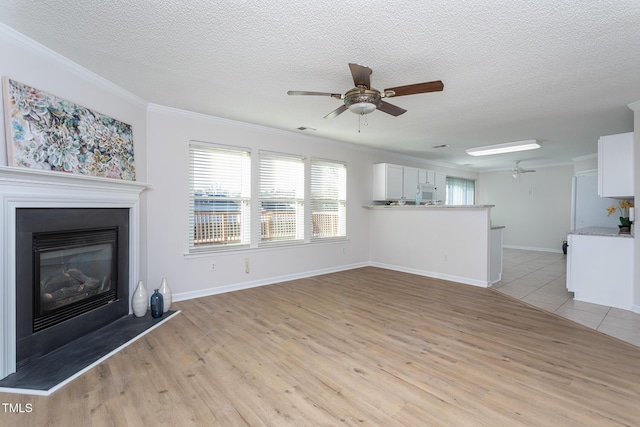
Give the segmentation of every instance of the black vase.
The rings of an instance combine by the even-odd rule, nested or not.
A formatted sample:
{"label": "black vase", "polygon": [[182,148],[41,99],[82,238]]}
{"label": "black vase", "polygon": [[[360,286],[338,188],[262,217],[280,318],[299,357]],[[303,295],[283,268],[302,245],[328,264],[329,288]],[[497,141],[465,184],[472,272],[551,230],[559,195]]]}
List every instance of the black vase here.
{"label": "black vase", "polygon": [[619,225],[619,234],[630,234],[631,230],[631,226],[629,225]]}
{"label": "black vase", "polygon": [[158,289],[155,289],[150,299],[151,314],[153,318],[158,318],[162,316],[164,308],[163,307],[163,296],[160,294]]}

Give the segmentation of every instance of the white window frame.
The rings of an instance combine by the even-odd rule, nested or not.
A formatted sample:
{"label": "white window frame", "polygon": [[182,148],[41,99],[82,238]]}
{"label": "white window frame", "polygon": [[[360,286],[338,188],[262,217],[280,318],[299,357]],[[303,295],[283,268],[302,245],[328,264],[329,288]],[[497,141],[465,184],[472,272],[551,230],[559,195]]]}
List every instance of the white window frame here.
{"label": "white window frame", "polygon": [[316,158],[312,158],[310,170],[311,180],[310,189],[311,241],[325,241],[335,239],[346,239],[347,179],[347,166],[345,162]]}
{"label": "white window frame", "polygon": [[251,150],[244,147],[230,146],[192,140],[189,144],[189,227],[188,231],[189,241],[189,253],[248,248],[250,244],[251,228]]}
{"label": "white window frame", "polygon": [[258,193],[259,219],[260,229],[258,246],[276,245],[300,243],[304,243],[305,172],[305,157],[299,155],[280,153],[268,151],[259,151],[259,186]]}

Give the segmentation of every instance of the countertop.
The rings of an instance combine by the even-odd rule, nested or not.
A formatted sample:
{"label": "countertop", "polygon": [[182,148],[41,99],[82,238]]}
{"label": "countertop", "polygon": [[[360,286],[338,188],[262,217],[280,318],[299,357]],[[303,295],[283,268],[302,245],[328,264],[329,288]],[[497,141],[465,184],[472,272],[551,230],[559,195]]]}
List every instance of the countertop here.
{"label": "countertop", "polygon": [[368,209],[424,209],[486,209],[494,207],[496,205],[422,205],[406,204],[404,205],[364,205],[361,207]]}
{"label": "countertop", "polygon": [[569,233],[575,235],[601,236],[615,237],[628,238],[633,238],[633,234],[620,234],[618,228],[608,227],[590,227],[586,228],[575,230]]}

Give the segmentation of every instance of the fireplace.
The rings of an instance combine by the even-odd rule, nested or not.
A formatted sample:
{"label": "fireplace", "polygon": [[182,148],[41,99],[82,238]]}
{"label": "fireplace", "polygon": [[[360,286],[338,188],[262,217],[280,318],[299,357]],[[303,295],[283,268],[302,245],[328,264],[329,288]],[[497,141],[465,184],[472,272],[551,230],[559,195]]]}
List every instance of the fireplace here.
{"label": "fireplace", "polygon": [[[101,324],[112,323],[130,313],[130,297],[140,276],[141,227],[140,223],[141,193],[149,186],[145,183],[23,168],[0,166],[0,379],[4,379],[27,363],[60,343],[60,338],[67,340],[76,335],[89,334]],[[31,231],[18,231],[18,212],[60,212],[46,220],[36,220]],[[74,275],[82,278],[85,285],[69,283],[67,287],[52,284]],[[83,311],[76,318],[82,320],[69,327],[71,320],[66,318],[77,310]],[[58,248],[57,239],[65,233],[70,240],[64,242],[65,249]],[[89,288],[95,290],[95,281],[99,281],[98,292],[85,294],[83,290]],[[22,271],[25,265],[19,262],[28,259],[29,272]],[[49,306],[47,293],[58,302]],[[63,268],[68,276],[54,278]],[[43,281],[52,285],[41,293]],[[75,291],[77,295],[68,299],[62,296]],[[22,299],[26,293],[31,302],[23,304]],[[23,234],[30,234],[22,243],[18,243]],[[40,343],[34,337],[49,336]],[[120,217],[116,223],[109,223],[112,217]],[[82,277],[75,271],[68,272],[69,269],[80,270]],[[88,262],[95,265],[87,268]],[[113,229],[118,230],[114,238]]]}
{"label": "fireplace", "polygon": [[102,229],[33,234],[33,332],[35,333],[117,300],[117,244],[118,228]]}
{"label": "fireplace", "polygon": [[35,357],[41,356],[124,316],[129,312],[129,283],[128,278],[129,238],[129,210],[121,208],[18,208],[16,212],[16,267],[17,345],[16,360],[18,368]]}

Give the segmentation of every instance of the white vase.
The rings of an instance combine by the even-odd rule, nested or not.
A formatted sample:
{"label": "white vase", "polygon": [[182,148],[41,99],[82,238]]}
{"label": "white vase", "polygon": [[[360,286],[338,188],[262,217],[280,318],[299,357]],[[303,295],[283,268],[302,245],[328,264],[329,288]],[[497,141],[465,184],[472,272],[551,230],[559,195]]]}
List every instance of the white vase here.
{"label": "white vase", "polygon": [[147,310],[149,301],[148,294],[144,285],[143,281],[139,281],[137,286],[133,294],[132,299],[132,308],[134,316],[138,317],[142,317],[146,315]]}
{"label": "white vase", "polygon": [[166,278],[162,278],[161,285],[159,289],[159,293],[163,296],[163,311],[166,312],[169,310],[172,302],[172,295],[171,290],[168,285]]}

